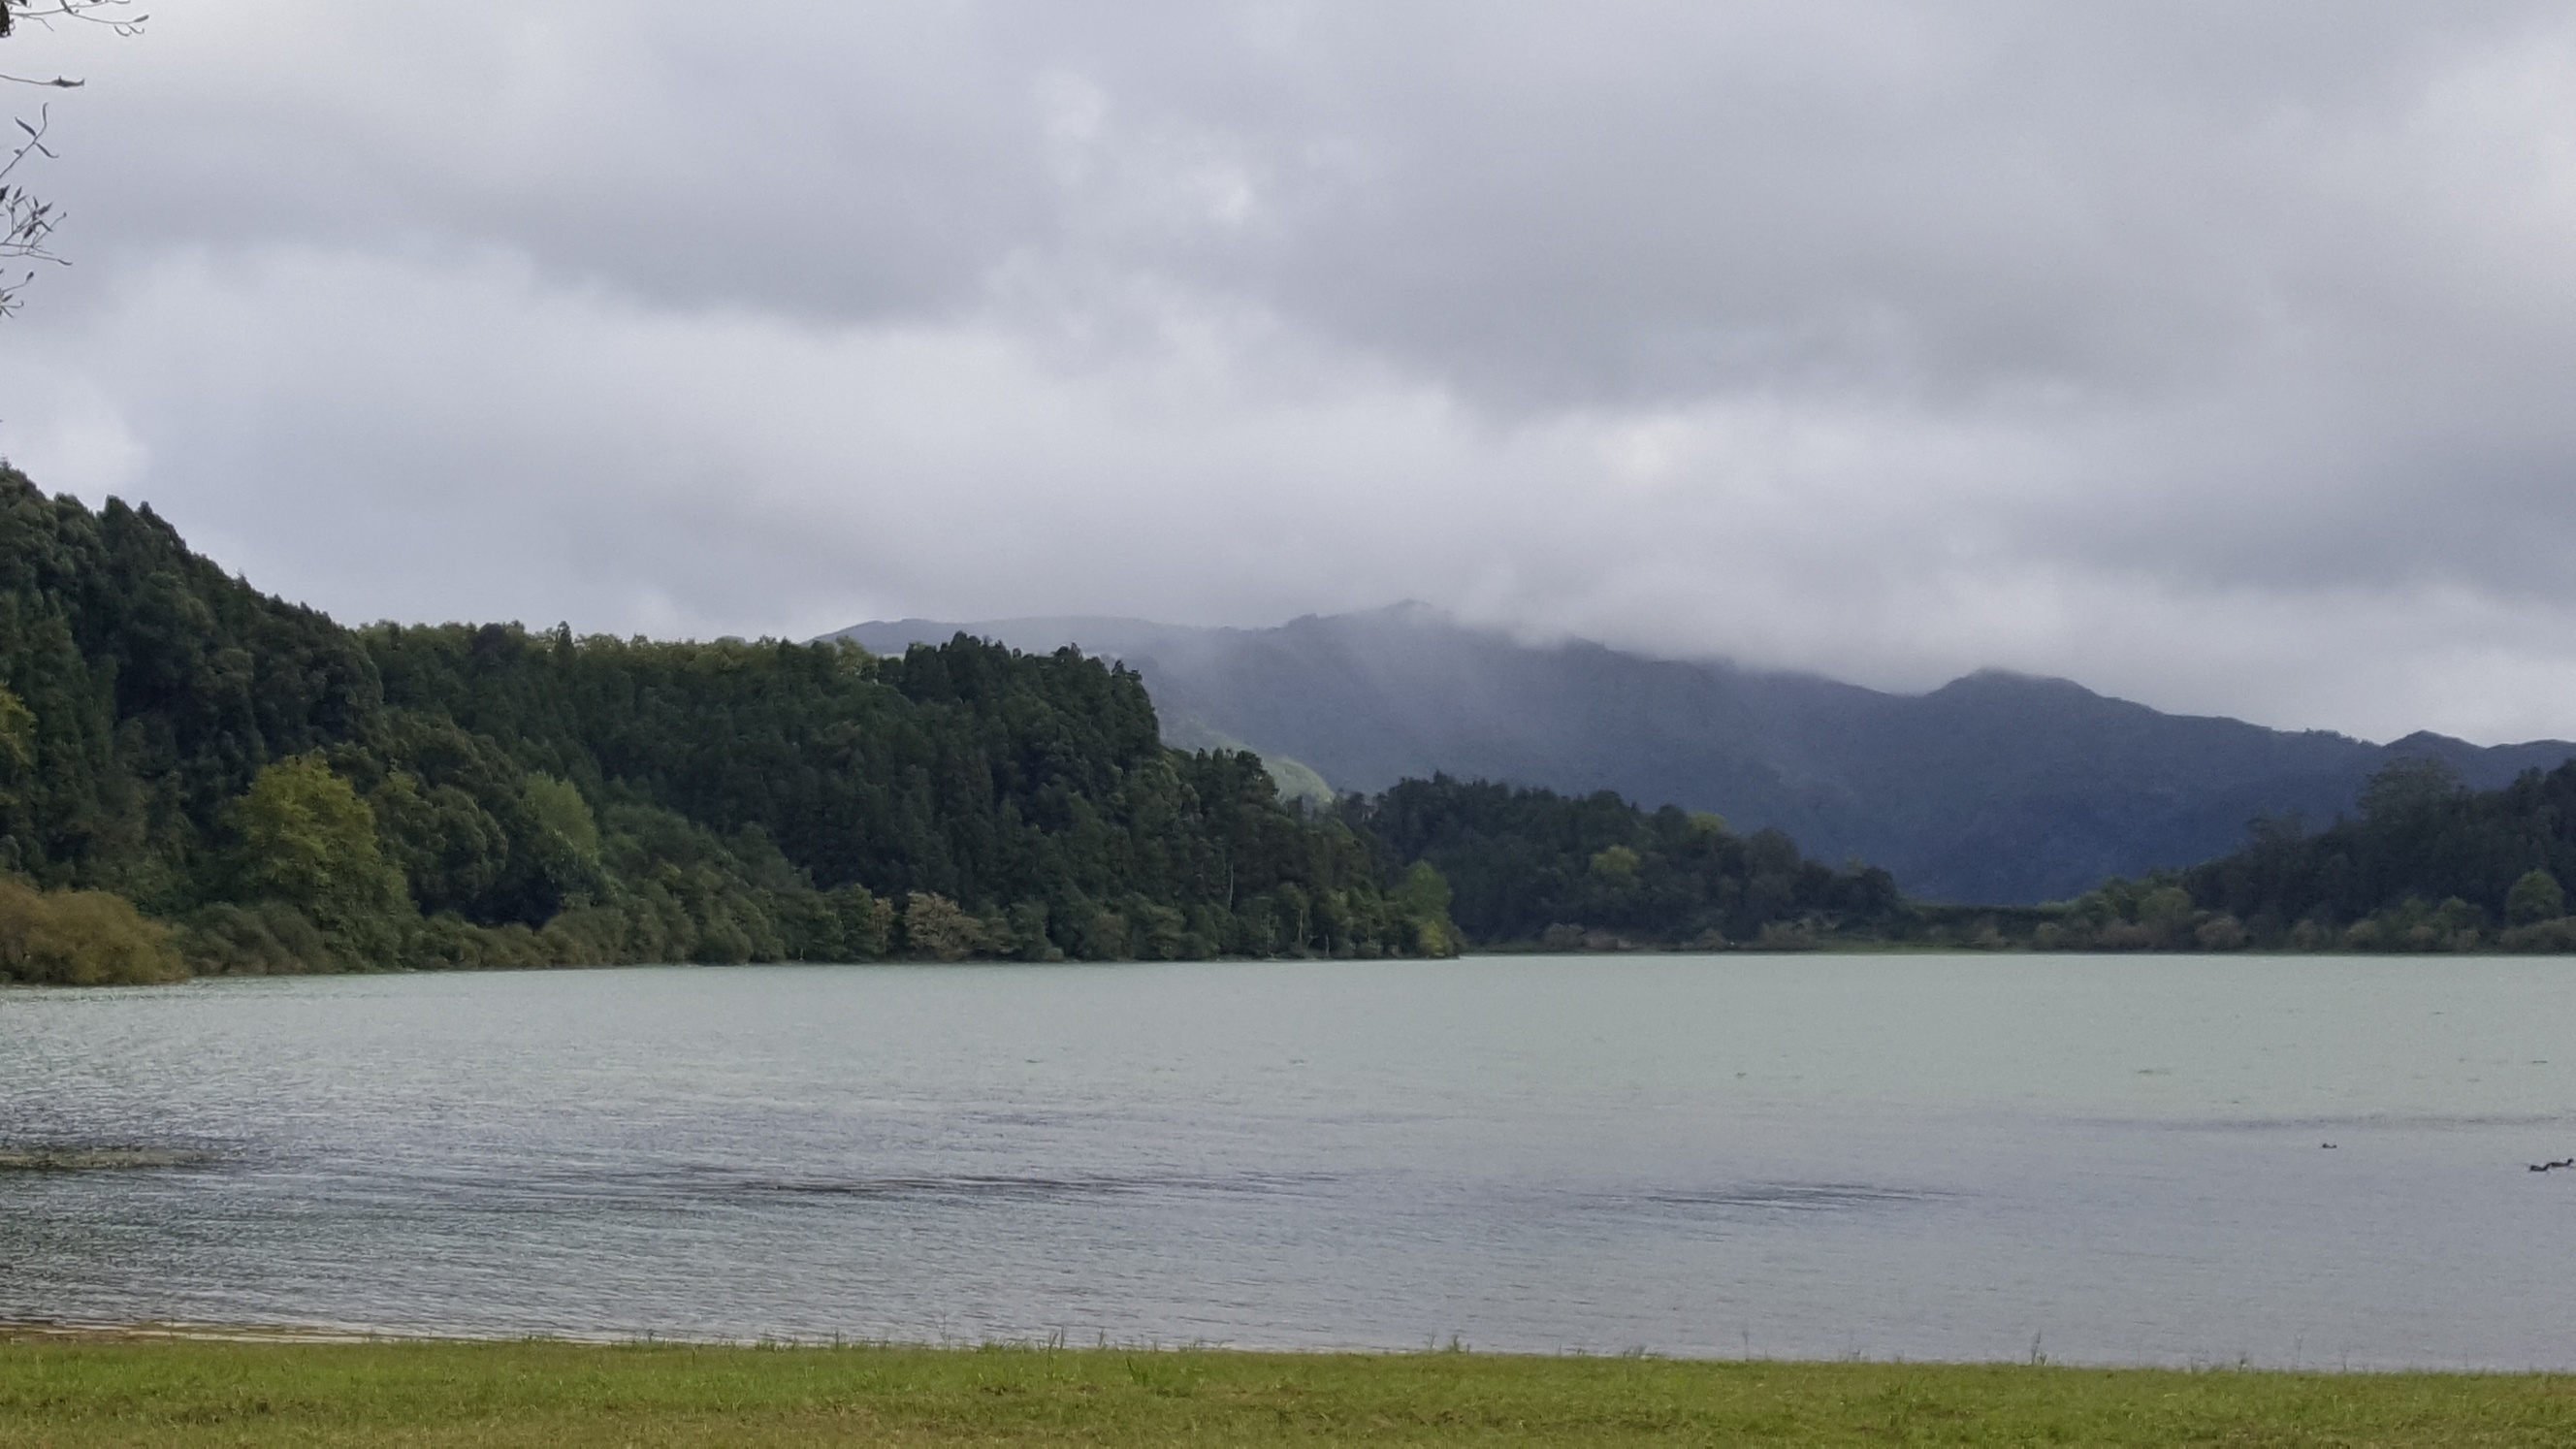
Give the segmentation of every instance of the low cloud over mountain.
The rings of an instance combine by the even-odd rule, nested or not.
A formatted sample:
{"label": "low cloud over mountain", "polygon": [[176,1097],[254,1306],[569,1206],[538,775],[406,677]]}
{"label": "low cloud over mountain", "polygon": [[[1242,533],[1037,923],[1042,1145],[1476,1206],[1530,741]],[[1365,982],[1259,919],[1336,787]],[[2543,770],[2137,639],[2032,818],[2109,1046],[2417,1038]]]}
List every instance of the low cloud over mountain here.
{"label": "low cloud over mountain", "polygon": [[1227,737],[1304,762],[1342,790],[1379,791],[1399,778],[1445,773],[1715,810],[1743,829],[1776,824],[1817,857],[1855,855],[1890,869],[1907,891],[1937,899],[2005,903],[2071,898],[2108,876],[2195,863],[2239,846],[2256,815],[2297,812],[2317,826],[2350,809],[2366,776],[2396,755],[2447,759],[2471,784],[2490,787],[2576,754],[2576,746],[2556,741],[2488,748],[2423,733],[2384,746],[2329,732],[2284,733],[2231,719],[2169,715],[2061,680],[1985,671],[1919,695],[1881,692],[1810,675],[1649,658],[1582,642],[1535,648],[1415,605],[1252,630],[1179,628],[1131,620],[1040,618],[953,625],[913,619],[857,626],[844,635],[882,653],[964,632],[1039,651],[1069,643],[1126,660],[1143,675],[1173,739]]}

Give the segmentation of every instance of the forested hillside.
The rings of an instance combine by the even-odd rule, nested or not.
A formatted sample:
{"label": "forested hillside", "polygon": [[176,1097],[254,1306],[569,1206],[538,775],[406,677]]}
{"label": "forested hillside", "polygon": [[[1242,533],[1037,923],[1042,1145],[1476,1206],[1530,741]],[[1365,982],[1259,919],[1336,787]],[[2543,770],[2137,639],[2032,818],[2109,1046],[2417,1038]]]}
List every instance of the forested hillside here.
{"label": "forested hillside", "polygon": [[2367,781],[2357,813],[2310,834],[2296,816],[2257,819],[2244,848],[2188,869],[2108,880],[2069,902],[2032,909],[1995,911],[1915,906],[1912,913],[1929,927],[1942,917],[1960,944],[2051,950],[2456,952],[2486,950],[2576,953],[2576,930],[2562,883],[2576,874],[2576,761],[2546,772],[2533,769],[2500,790],[2473,791],[2441,760],[2397,759]]}
{"label": "forested hillside", "polygon": [[1069,649],[1035,655],[961,636],[882,657],[847,642],[649,642],[489,625],[346,627],[227,576],[148,510],[52,498],[0,467],[0,979],[110,982],[221,972],[695,961],[1446,954],[1475,945],[1781,947],[1860,941],[2078,949],[2576,949],[2561,883],[2576,873],[2576,763],[2479,793],[2439,761],[2399,760],[2372,777],[2357,816],[2312,835],[2276,818],[2242,851],[2184,871],[2108,881],[2067,905],[1993,909],[1909,904],[1885,869],[1818,864],[1777,829],[1738,835],[1709,813],[1435,776],[1313,811],[1285,802],[1255,754],[1167,749],[1140,676]]}
{"label": "forested hillside", "polygon": [[881,659],[847,644],[648,643],[490,626],[346,628],[227,576],[148,510],[47,498],[17,472],[0,468],[0,866],[0,977],[123,980],[195,970],[273,971],[383,966],[1006,956],[1034,959],[1455,950],[1433,886],[1386,869],[1369,842],[1338,820],[1309,821],[1282,805],[1255,756],[1166,751],[1137,676],[1068,650],[1037,657],[965,639]]}
{"label": "forested hillside", "polygon": [[2385,950],[2473,949],[2483,946],[2561,951],[2576,950],[2576,922],[2569,921],[2563,883],[2576,879],[2576,761],[2548,772],[2532,771],[2498,791],[2470,791],[2444,764],[2426,761],[2395,764],[2373,777],[2357,816],[2308,835],[2291,823],[2268,822],[2245,849],[2182,873],[2180,883],[2197,907],[2239,923],[2253,941]]}
{"label": "forested hillside", "polygon": [[1607,792],[1585,797],[1437,777],[1400,783],[1377,797],[1346,801],[1343,816],[1382,842],[1392,858],[1429,863],[1451,886],[1450,914],[1469,938],[1480,943],[1537,942],[1562,949],[1661,943],[1805,945],[1821,936],[1881,934],[1907,926],[1905,905],[1887,871],[1858,865],[1837,870],[1802,857],[1793,841],[1774,829],[1738,837],[1715,815],[1668,806],[1650,813]]}

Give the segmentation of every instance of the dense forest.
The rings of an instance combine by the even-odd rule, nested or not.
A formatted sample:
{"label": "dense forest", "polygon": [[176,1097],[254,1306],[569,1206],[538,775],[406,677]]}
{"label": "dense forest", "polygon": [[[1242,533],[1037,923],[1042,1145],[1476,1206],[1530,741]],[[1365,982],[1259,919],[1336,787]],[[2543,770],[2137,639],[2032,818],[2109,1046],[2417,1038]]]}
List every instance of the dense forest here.
{"label": "dense forest", "polygon": [[347,628],[228,577],[147,509],[45,497],[22,474],[0,468],[0,976],[70,980],[409,966],[873,958],[1169,958],[1231,954],[1450,954],[1460,945],[1435,875],[1394,869],[1349,825],[1284,807],[1254,755],[1166,750],[1137,677],[1069,650],[1037,657],[966,639],[883,659],[846,644],[658,643],[489,626]]}
{"label": "dense forest", "polygon": [[1795,947],[1853,945],[2061,951],[2576,951],[2576,926],[2562,882],[2576,878],[2576,761],[2487,792],[2468,789],[2446,761],[2401,757],[2370,777],[2357,814],[2310,834],[2295,817],[2257,819],[2244,849],[2189,869],[2107,880],[2071,901],[2039,906],[1934,905],[1902,899],[1887,871],[1856,865],[1834,870],[1806,859],[1776,830],[1739,838],[1713,816],[1669,808],[1647,813],[1607,792],[1583,797],[1446,779],[1404,782],[1372,800],[1345,799],[1339,814],[1391,858],[1430,863],[1454,890],[1449,912],[1470,942],[1600,950],[1649,945]]}
{"label": "dense forest", "polygon": [[2576,952],[2576,929],[2561,882],[2576,872],[2576,761],[2547,772],[2533,770],[2497,791],[2468,790],[2447,762],[2421,758],[2397,760],[2377,771],[2364,790],[2358,814],[2311,834],[2296,817],[2257,819],[2243,849],[2185,870],[2113,879],[2065,905],[1989,916],[1979,943],[2060,950],[2305,951],[2417,952],[2490,950]]}
{"label": "dense forest", "polygon": [[1529,942],[1564,949],[1652,944],[1796,946],[1826,938],[1891,934],[1906,927],[1906,907],[1887,871],[1856,865],[1837,870],[1803,858],[1790,838],[1773,829],[1738,837],[1716,815],[1669,806],[1649,813],[1607,791],[1581,797],[1439,777],[1404,781],[1375,798],[1346,800],[1339,811],[1355,832],[1371,835],[1391,858],[1429,863],[1451,887],[1450,915],[1470,940],[1482,944]]}
{"label": "dense forest", "polygon": [[2182,872],[2178,882],[2198,908],[2240,923],[2251,941],[2306,947],[2397,950],[2462,950],[2483,947],[2562,951],[2576,948],[2576,923],[2567,919],[2563,882],[2576,878],[2576,761],[2546,772],[2532,771],[2498,791],[2469,791],[2447,765],[2426,759],[2393,764],[2372,778],[2356,817],[2309,835],[2294,821],[2259,821],[2246,849]]}

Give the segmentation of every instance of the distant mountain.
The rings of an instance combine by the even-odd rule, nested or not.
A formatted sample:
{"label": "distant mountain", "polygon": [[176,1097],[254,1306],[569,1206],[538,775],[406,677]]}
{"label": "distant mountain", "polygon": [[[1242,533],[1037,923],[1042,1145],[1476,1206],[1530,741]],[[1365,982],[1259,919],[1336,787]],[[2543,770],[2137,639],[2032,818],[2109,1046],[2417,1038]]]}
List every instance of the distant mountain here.
{"label": "distant mountain", "polygon": [[1174,743],[1236,742],[1308,766],[1338,789],[1369,791],[1437,772],[1715,810],[1740,829],[1779,826],[1813,857],[1857,856],[1889,869],[1908,892],[1927,898],[2004,904],[2070,898],[2112,875],[2193,864],[2235,849],[2255,815],[2299,812],[2318,827],[2353,809],[2362,781],[2391,757],[2438,757],[2475,788],[2493,788],[2576,755],[2576,744],[2554,741],[2486,748],[2426,733],[2381,746],[2327,731],[2282,732],[2226,718],[2169,715],[2061,680],[1983,671],[1919,696],[1882,692],[1806,674],[1647,658],[1583,642],[1536,648],[1416,604],[1255,629],[1192,628],[1113,618],[1034,618],[955,624],[912,619],[860,625],[841,634],[879,653],[964,632],[1031,651],[1071,644],[1125,661],[1141,674]]}

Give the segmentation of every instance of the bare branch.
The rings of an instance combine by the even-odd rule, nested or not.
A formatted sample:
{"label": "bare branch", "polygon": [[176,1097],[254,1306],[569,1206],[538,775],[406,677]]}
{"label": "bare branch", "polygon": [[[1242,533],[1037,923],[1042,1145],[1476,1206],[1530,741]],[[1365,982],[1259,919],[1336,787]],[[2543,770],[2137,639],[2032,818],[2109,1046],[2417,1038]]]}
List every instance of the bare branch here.
{"label": "bare branch", "polygon": [[[28,261],[61,265],[68,263],[48,250],[47,243],[61,217],[52,204],[33,197],[23,185],[0,184],[0,262]],[[50,158],[55,155],[43,142],[50,123],[49,112],[42,112],[34,124],[22,118],[15,123],[26,136],[0,165],[1,183],[32,153]],[[21,276],[0,275],[0,317],[15,313],[20,305],[19,292],[36,274],[32,267]]]}
{"label": "bare branch", "polygon": [[120,35],[138,34],[149,19],[149,14],[126,15],[134,0],[0,0],[0,38],[9,35],[20,20],[47,25],[56,20],[78,21],[106,26]]}
{"label": "bare branch", "polygon": [[[23,183],[11,184],[7,180],[31,154],[51,159],[55,154],[44,142],[50,122],[49,111],[41,111],[35,123],[20,117],[15,123],[25,136],[0,164],[0,265],[24,262],[67,264],[48,249],[49,239],[62,218],[53,205],[30,194]],[[0,0],[0,38],[13,34],[21,20],[49,27],[58,20],[101,24],[122,37],[139,33],[148,16],[129,13],[133,0]],[[34,267],[17,276],[0,272],[0,317],[18,311],[21,290],[36,274]],[[0,73],[0,83],[64,89],[81,87],[84,81],[61,76],[47,79]]]}
{"label": "bare branch", "polygon": [[31,152],[53,160],[56,154],[42,143],[50,125],[49,107],[40,111],[38,121],[32,124],[21,117],[14,122],[27,138],[13,149],[5,163],[0,163],[0,179],[6,179]]}

